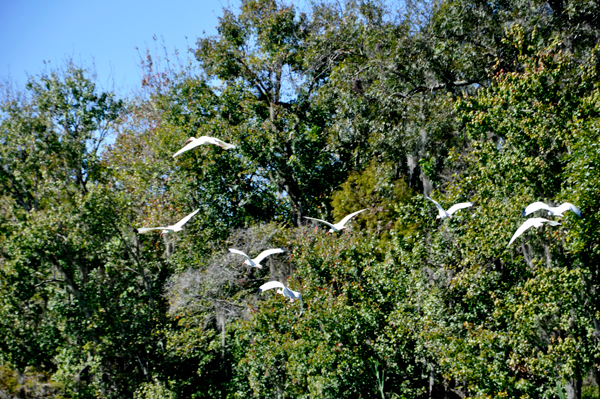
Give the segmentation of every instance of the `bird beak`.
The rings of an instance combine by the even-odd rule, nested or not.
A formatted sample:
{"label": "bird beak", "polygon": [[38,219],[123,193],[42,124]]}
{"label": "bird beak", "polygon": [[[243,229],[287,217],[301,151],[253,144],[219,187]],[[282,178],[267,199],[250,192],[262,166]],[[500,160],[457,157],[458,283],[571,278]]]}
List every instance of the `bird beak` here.
{"label": "bird beak", "polygon": [[193,140],[195,138],[192,137],[188,139],[188,141],[187,139],[185,143],[187,143]]}

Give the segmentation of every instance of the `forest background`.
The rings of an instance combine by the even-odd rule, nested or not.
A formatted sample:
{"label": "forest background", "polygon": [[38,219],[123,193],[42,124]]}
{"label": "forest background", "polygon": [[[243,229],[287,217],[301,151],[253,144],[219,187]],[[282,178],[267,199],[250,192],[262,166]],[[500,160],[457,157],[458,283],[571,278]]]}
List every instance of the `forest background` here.
{"label": "forest background", "polygon": [[[598,398],[600,353],[600,57],[600,4],[595,1],[503,1],[447,0],[394,4],[377,1],[315,2],[303,13],[291,3],[268,0],[243,0],[239,8],[224,10],[216,35],[199,37],[189,63],[147,53],[141,93],[123,99],[97,85],[88,69],[73,64],[31,77],[25,88],[2,86],[0,129],[0,397],[71,398],[499,398]],[[561,226],[532,229],[508,247],[513,232],[525,221],[520,212],[533,201],[575,203],[583,212],[556,218]],[[189,136],[212,135],[237,146],[233,151],[206,145],[172,158]],[[334,220],[365,207],[348,230],[332,234],[303,216]],[[304,307],[272,292],[257,293],[259,285],[275,279],[302,293]],[[266,259],[264,269],[248,268],[228,247],[254,255],[273,246],[286,251]],[[197,208],[201,211],[179,233],[138,235],[136,228],[173,224]],[[475,204],[449,219],[435,220],[437,210],[423,195],[429,195],[445,206],[466,200]]]}

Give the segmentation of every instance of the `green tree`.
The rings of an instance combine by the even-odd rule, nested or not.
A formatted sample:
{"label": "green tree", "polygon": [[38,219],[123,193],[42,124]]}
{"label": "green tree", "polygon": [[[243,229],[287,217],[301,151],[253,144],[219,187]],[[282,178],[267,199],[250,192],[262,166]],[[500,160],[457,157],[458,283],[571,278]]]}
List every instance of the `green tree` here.
{"label": "green tree", "polygon": [[120,397],[134,390],[137,383],[150,379],[155,367],[161,367],[160,325],[165,325],[164,302],[160,295],[166,275],[159,252],[141,245],[130,226],[137,218],[131,205],[131,199],[110,171],[119,166],[107,164],[101,153],[106,137],[114,128],[125,105],[108,92],[100,92],[86,71],[69,64],[64,71],[44,74],[29,81],[26,93],[3,98],[0,148],[2,197],[0,248],[1,252],[0,311],[0,351],[4,360],[10,362],[21,372],[28,366],[50,373],[66,394],[82,397]]}
{"label": "green tree", "polygon": [[460,126],[454,117],[453,99],[475,93],[479,88],[490,86],[492,76],[501,71],[523,71],[524,65],[517,49],[511,40],[506,41],[505,27],[519,24],[528,47],[542,51],[556,41],[560,44],[556,49],[573,55],[573,62],[584,62],[593,47],[598,33],[597,2],[581,4],[559,2],[503,1],[483,2],[469,1],[411,2],[395,7],[386,1],[363,1],[327,2],[316,5],[312,16],[313,24],[319,28],[310,41],[312,59],[326,71],[329,78],[320,90],[320,96],[332,102],[338,140],[352,142],[358,151],[353,157],[363,169],[374,154],[397,165],[400,174],[407,176],[410,186],[429,193],[434,185],[447,183],[456,171],[449,168],[445,161],[449,149],[466,145]]}
{"label": "green tree", "polygon": [[[577,202],[579,189],[571,174],[581,179],[581,167],[595,150],[588,140],[593,131],[578,124],[594,126],[598,108],[582,106],[597,97],[590,79],[596,67],[595,56],[582,65],[555,48],[527,55],[519,27],[513,27],[512,35],[521,54],[519,61],[524,67],[523,71],[499,74],[489,89],[456,102],[471,150],[463,155],[456,151],[446,160],[462,170],[446,188],[448,203],[469,199],[476,204],[472,210],[465,210],[437,228],[430,228],[424,222],[422,233],[400,243],[403,264],[411,265],[416,296],[423,324],[421,338],[439,378],[448,379],[451,384],[464,384],[470,393],[483,396],[551,396],[564,387],[569,398],[580,398],[582,379],[596,363],[598,342],[595,336],[597,308],[594,246],[577,247],[573,238],[588,221],[569,214],[562,218],[560,228],[532,229],[507,248],[510,237],[525,220],[520,215],[525,206],[535,201]],[[595,230],[588,227],[585,237],[595,237]],[[418,216],[415,209],[406,215]]]}
{"label": "green tree", "polygon": [[348,169],[349,153],[343,144],[329,140],[330,116],[333,112],[328,101],[320,101],[318,94],[319,89],[327,79],[327,75],[310,64],[307,40],[312,33],[317,33],[306,14],[297,12],[294,6],[276,2],[248,0],[242,2],[239,14],[227,9],[219,23],[217,36],[198,39],[195,55],[200,64],[204,79],[212,84],[206,86],[221,105],[221,126],[239,147],[242,154],[253,163],[257,176],[276,185],[278,193],[288,200],[296,223],[300,224],[303,216],[324,205],[324,199],[345,176]]}
{"label": "green tree", "polygon": [[253,309],[253,317],[242,326],[238,335],[246,348],[238,366],[238,372],[246,374],[254,397],[275,396],[297,398],[313,397],[326,398],[355,397],[413,397],[422,392],[426,375],[413,355],[414,341],[411,336],[397,337],[395,341],[388,340],[386,332],[397,328],[388,323],[388,317],[396,300],[405,293],[391,290],[402,277],[378,246],[378,238],[363,232],[343,232],[337,235],[330,235],[323,232],[305,228],[296,230],[290,243],[293,247],[294,275],[281,281],[302,293],[304,303],[292,302],[272,292],[261,294],[266,298]]}
{"label": "green tree", "polygon": [[404,179],[395,177],[393,164],[387,163],[381,164],[373,162],[361,173],[353,172],[341,186],[339,190],[335,191],[331,196],[334,220],[338,221],[352,212],[362,209],[369,210],[357,217],[357,221],[366,220],[366,228],[371,232],[380,233],[392,229],[399,216],[397,210],[400,204],[408,201],[414,194]]}

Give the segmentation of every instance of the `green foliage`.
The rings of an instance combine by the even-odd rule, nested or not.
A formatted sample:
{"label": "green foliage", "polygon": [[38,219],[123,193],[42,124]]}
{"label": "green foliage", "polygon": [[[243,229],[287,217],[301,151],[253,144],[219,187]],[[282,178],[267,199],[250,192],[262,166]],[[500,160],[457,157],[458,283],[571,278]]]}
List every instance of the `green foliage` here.
{"label": "green foliage", "polygon": [[[86,71],[69,64],[65,70],[32,78],[23,93],[4,92],[0,116],[0,389],[10,395],[85,398],[245,398],[249,397],[328,398],[520,397],[524,398],[597,397],[600,324],[600,196],[600,70],[596,3],[448,1],[404,4],[401,10],[381,1],[316,2],[303,13],[294,5],[272,0],[243,0],[238,10],[225,9],[214,36],[198,38],[191,67],[159,71],[151,55],[145,60],[144,95],[124,102],[99,89]],[[530,215],[560,221],[561,225],[530,229],[508,247],[512,234],[526,219],[520,213],[531,202],[575,203],[583,215]],[[335,220],[365,207],[349,229],[332,235],[306,226],[305,214]],[[172,224],[195,209],[200,210],[178,234],[137,234],[136,228]],[[232,150],[206,144],[173,158],[188,137],[214,136],[237,146]],[[237,248],[253,256],[270,247],[285,250],[264,260],[262,269],[249,267],[226,248]],[[304,300],[291,302],[274,291],[259,292],[260,285],[274,279],[301,293]],[[445,220],[435,220],[437,210],[420,190],[448,207],[457,202],[474,202]],[[105,148],[106,138],[115,132],[115,143]]]}
{"label": "green foliage", "polygon": [[176,395],[171,391],[166,388],[164,384],[159,381],[155,380],[151,383],[142,383],[139,387],[134,394],[134,399],[176,399]]}
{"label": "green foliage", "polygon": [[583,387],[582,392],[582,399],[595,399],[600,397],[600,392],[597,386],[592,385],[588,385]]}
{"label": "green foliage", "polygon": [[[401,344],[411,344],[399,340],[391,345],[386,338],[386,330],[390,327],[386,320],[398,293],[390,292],[390,277],[396,279],[392,266],[385,264],[384,256],[376,247],[377,239],[360,233],[343,233],[338,237],[311,230],[299,230],[294,241],[293,257],[296,270],[294,277],[287,282],[291,288],[302,292],[304,310],[300,313],[301,306],[272,293],[264,293],[271,298],[259,305],[243,332],[248,348],[240,363],[249,380],[254,395],[259,397],[276,395],[283,392],[292,397],[372,397],[379,394],[381,384],[386,395],[401,395],[415,391],[415,381],[405,373],[416,366],[409,353],[399,353],[389,348]],[[377,381],[380,372],[386,375],[382,382]]]}
{"label": "green foliage", "polygon": [[[152,262],[152,253],[142,249],[128,224],[133,217],[130,197],[118,188],[100,152],[105,139],[118,120],[123,104],[108,93],[99,93],[85,71],[70,66],[65,72],[42,76],[28,83],[29,94],[6,99],[2,122],[3,143],[24,143],[19,145],[2,145],[3,172],[2,233],[0,237],[2,260],[0,286],[1,335],[0,348],[4,358],[21,371],[30,366],[52,374],[66,395],[84,397],[96,396],[117,397],[133,390],[132,377],[142,380],[159,349],[160,334],[155,334],[158,325],[166,323],[160,293],[166,277],[159,262]],[[23,169],[33,172],[24,175]]]}
{"label": "green foliage", "polygon": [[[416,292],[422,302],[423,326],[421,340],[426,343],[444,378],[467,382],[469,391],[490,396],[550,395],[557,380],[581,380],[595,361],[597,344],[592,333],[597,310],[594,298],[596,265],[592,247],[580,248],[583,253],[573,252],[569,238],[585,222],[570,214],[563,217],[561,228],[532,229],[507,248],[511,235],[524,221],[520,214],[527,204],[538,200],[577,203],[577,187],[571,186],[568,171],[573,168],[567,140],[572,137],[567,130],[579,116],[589,88],[573,63],[563,53],[552,54],[551,50],[532,57],[521,57],[524,71],[498,75],[493,85],[476,95],[457,102],[458,114],[462,117],[471,150],[466,155],[450,154],[447,162],[464,166],[448,189],[448,199],[454,203],[467,198],[477,205],[471,210],[462,211],[460,217],[428,232],[414,243],[400,242],[403,262],[413,268],[414,287],[422,278],[429,282]],[[581,151],[594,152],[591,146]]]}
{"label": "green foliage", "polygon": [[332,199],[333,217],[337,222],[352,212],[362,209],[368,209],[368,211],[357,216],[356,222],[365,221],[361,226],[371,232],[381,233],[394,227],[394,223],[399,217],[397,210],[399,205],[409,200],[414,194],[404,179],[395,179],[395,174],[392,165],[388,163],[381,164],[373,162],[361,173],[355,172],[351,173],[347,180],[342,184],[340,189],[332,194]]}
{"label": "green foliage", "polygon": [[11,364],[5,364],[0,367],[0,391],[5,395],[11,395],[11,397],[26,398],[49,397],[60,399],[64,398],[58,393],[62,391],[62,387],[49,379],[49,374],[37,371],[30,367],[20,372],[14,369]]}
{"label": "green foliage", "polygon": [[270,1],[243,1],[239,14],[227,9],[220,21],[217,36],[198,39],[195,55],[206,80],[214,84],[204,84],[219,111],[219,136],[224,132],[239,148],[243,161],[249,161],[254,179],[274,185],[280,196],[289,200],[289,208],[297,224],[301,224],[302,216],[325,204],[322,199],[343,179],[348,168],[346,164],[349,155],[345,149],[329,139],[329,115],[333,112],[328,101],[319,101],[315,94],[326,78],[324,74],[314,74],[308,62],[306,40],[312,28],[308,23],[306,15],[296,11],[295,7]]}

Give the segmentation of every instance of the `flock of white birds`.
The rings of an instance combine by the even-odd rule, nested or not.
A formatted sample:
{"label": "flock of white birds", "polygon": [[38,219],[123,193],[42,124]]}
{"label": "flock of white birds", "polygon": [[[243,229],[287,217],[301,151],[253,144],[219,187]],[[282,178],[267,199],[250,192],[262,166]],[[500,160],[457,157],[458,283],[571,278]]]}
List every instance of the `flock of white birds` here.
{"label": "flock of white birds", "polygon": [[[571,211],[581,217],[581,211],[574,205],[568,202],[554,208],[542,202],[534,202],[526,207],[521,216],[526,216],[540,210],[546,210],[550,216],[563,216],[564,212]],[[237,147],[216,138],[207,136],[196,138],[192,137],[186,141],[187,144],[173,155],[174,158],[187,151],[204,144],[212,144],[225,149],[231,149]],[[229,252],[240,255],[246,258],[244,264],[251,267],[262,268],[261,261],[271,255],[285,252],[280,248],[267,249],[254,258],[250,258],[245,252],[230,247]],[[292,290],[279,281],[270,281],[260,286],[260,292],[272,289],[277,289],[277,293],[289,298],[291,302],[299,299],[302,305],[302,294]],[[560,223],[543,218],[535,217],[527,220],[517,229],[509,242],[509,246],[527,230],[533,227],[538,228],[546,224],[553,226],[560,225]],[[183,227],[199,210],[199,208],[176,223],[167,227],[138,228],[138,233],[144,233],[156,230],[162,230],[160,235],[181,231]],[[438,215],[436,219],[452,218],[453,214],[458,210],[473,206],[472,202],[459,203],[452,206],[446,211],[438,202],[428,197],[424,197],[434,203],[438,210]],[[330,227],[329,233],[334,233],[343,230],[351,219],[367,209],[363,209],[348,215],[338,222],[333,224],[325,220],[309,217],[304,218],[323,223]]]}
{"label": "flock of white birds", "polygon": [[[534,202],[526,207],[521,216],[526,216],[534,212],[541,210],[547,211],[549,215],[562,217],[565,211],[571,211],[581,217],[581,210],[572,204],[567,202],[557,207],[553,207],[541,202]],[[515,239],[522,235],[525,231],[532,227],[538,228],[545,224],[552,226],[560,225],[560,223],[543,218],[530,218],[521,225],[516,231],[509,242],[508,247],[513,243]],[[453,213],[464,208],[470,207],[474,204],[470,202],[456,204],[450,207],[447,211],[436,201],[428,197],[425,198],[433,202],[438,209],[439,212],[437,218],[443,219],[447,217],[452,218]]]}

